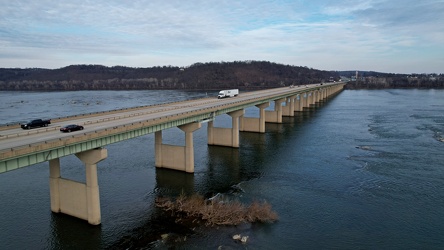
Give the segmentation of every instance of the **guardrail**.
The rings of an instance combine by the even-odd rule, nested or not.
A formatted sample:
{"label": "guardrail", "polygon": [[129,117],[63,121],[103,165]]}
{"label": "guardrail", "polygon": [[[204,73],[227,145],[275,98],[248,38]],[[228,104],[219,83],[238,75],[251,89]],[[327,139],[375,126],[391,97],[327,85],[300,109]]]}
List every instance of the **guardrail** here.
{"label": "guardrail", "polygon": [[[234,107],[239,109],[255,105],[269,101],[279,99],[293,95],[299,94],[316,89],[317,85],[309,88],[291,88],[291,91],[278,94],[271,92],[266,95],[258,97],[250,98],[246,100],[242,100],[231,98],[229,103],[217,105],[207,108],[199,108],[195,110],[160,117],[128,124],[98,130],[90,132],[78,133],[74,135],[66,136],[56,139],[35,143],[25,145],[0,151],[0,160],[15,158],[20,156],[48,150],[95,139],[102,137],[123,133],[133,130],[144,128],[182,119],[186,117],[195,117],[199,115],[206,115],[210,118],[224,113],[231,112]],[[88,121],[83,124],[89,124],[120,119],[127,117],[136,116],[142,114],[161,112],[157,111],[155,112],[142,112],[125,116],[119,116],[108,118],[100,119],[96,121]],[[45,132],[58,129],[60,126],[41,129],[41,132]],[[146,106],[172,105],[172,103],[167,104],[151,105]],[[32,130],[25,133],[34,133]],[[180,109],[177,107],[170,110]],[[133,110],[142,109],[138,107]],[[35,133],[37,134],[39,129],[37,129]],[[80,116],[71,116],[75,118]],[[110,112],[102,112],[106,113]]]}
{"label": "guardrail", "polygon": [[[48,118],[52,120],[50,121],[57,122],[61,122],[67,120],[71,120],[72,118],[87,117],[92,117],[105,114],[107,113],[111,114],[115,113],[126,112],[133,110],[144,109],[151,107],[174,104],[183,102],[194,101],[192,100],[186,100],[184,101],[177,101],[166,103],[161,103],[148,105],[133,107],[118,109],[106,111],[101,111],[82,114],[74,115],[64,117]],[[20,123],[16,123],[12,124],[0,124],[0,131],[18,128],[20,128]],[[208,99],[212,99],[214,98],[208,97]],[[205,99],[207,98],[203,98],[201,99]]]}

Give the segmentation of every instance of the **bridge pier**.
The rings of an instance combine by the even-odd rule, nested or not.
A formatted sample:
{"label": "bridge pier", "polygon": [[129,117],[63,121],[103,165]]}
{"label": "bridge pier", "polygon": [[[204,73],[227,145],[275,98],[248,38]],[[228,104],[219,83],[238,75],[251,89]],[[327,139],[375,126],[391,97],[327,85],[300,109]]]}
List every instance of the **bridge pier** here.
{"label": "bridge pier", "polygon": [[201,127],[201,123],[197,122],[191,123],[179,126],[178,128],[185,132],[185,146],[180,146],[164,144],[162,142],[162,131],[155,132],[155,166],[159,168],[165,168],[182,171],[189,173],[194,173],[194,155],[193,136],[193,132]]}
{"label": "bridge pier", "polygon": [[320,95],[319,93],[320,97],[319,95],[319,102],[324,102],[324,100],[326,97],[326,92],[324,88],[321,88],[319,91]]}
{"label": "bridge pier", "polygon": [[228,113],[232,118],[232,128],[219,128],[213,126],[213,121],[209,121],[207,129],[208,139],[208,145],[229,146],[227,147],[239,148],[239,118],[245,114],[244,109],[239,110]]}
{"label": "bridge pier", "polygon": [[306,108],[310,107],[309,100],[310,96],[309,98],[309,94],[310,93],[306,92],[302,94],[301,109],[301,111],[304,111],[304,108]]}
{"label": "bridge pier", "polygon": [[306,96],[304,108],[309,108],[311,103],[311,94],[310,92],[306,92]]}
{"label": "bridge pier", "polygon": [[275,123],[282,123],[282,103],[287,99],[283,98],[281,99],[275,100],[275,102],[274,111],[266,111],[266,122]]}
{"label": "bridge pier", "polygon": [[324,89],[322,89],[322,101],[324,101],[327,97],[327,91],[324,87]]}
{"label": "bridge pier", "polygon": [[299,93],[295,99],[295,106],[294,110],[297,111],[303,111],[303,95],[300,94]]}
{"label": "bridge pier", "polygon": [[293,96],[291,96],[286,99],[286,106],[284,106],[282,107],[283,111],[283,116],[294,116],[295,106],[295,99],[298,97],[295,95]]}
{"label": "bridge pier", "polygon": [[265,133],[265,120],[266,122],[265,115],[265,108],[269,107],[270,103],[266,102],[267,103],[260,104],[255,106],[260,109],[259,113],[259,118],[251,117],[247,117],[241,116],[240,119],[240,131],[250,132],[254,132]]}
{"label": "bridge pier", "polygon": [[316,105],[319,101],[318,99],[319,95],[318,90],[314,90],[312,93],[313,97],[313,105]]}
{"label": "bridge pier", "polygon": [[86,183],[82,183],[62,178],[60,168],[60,158],[53,159],[49,161],[50,171],[50,189],[51,211],[57,213],[64,213],[87,221],[93,225],[99,225],[101,221],[100,203],[99,190],[97,174],[97,163],[107,158],[107,150],[102,148],[99,148],[74,154],[85,164],[86,178]]}
{"label": "bridge pier", "polygon": [[309,108],[313,105],[315,104],[314,93],[314,91],[310,91],[308,94],[308,100],[307,107]]}

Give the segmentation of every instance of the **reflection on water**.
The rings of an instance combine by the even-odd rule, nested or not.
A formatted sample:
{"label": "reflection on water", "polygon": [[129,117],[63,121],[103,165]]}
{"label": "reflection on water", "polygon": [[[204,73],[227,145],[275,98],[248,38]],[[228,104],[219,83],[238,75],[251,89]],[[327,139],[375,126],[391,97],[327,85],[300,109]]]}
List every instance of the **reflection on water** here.
{"label": "reflection on water", "polygon": [[52,230],[51,237],[51,241],[48,245],[55,249],[98,249],[102,248],[102,233],[101,226],[85,226],[84,221],[67,215],[61,214],[52,214],[51,219]]}
{"label": "reflection on water", "polygon": [[166,169],[156,169],[156,189],[158,190],[157,195],[177,196],[183,193],[189,195],[195,193],[194,186],[194,175],[188,173]]}

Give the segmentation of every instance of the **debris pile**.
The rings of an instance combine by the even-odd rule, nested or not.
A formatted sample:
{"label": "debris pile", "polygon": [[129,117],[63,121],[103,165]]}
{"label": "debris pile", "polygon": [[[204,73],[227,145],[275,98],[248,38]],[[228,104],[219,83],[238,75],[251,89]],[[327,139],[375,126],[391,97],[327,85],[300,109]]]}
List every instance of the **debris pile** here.
{"label": "debris pile", "polygon": [[266,202],[260,202],[256,201],[248,206],[244,206],[240,201],[229,201],[216,199],[208,200],[204,199],[202,196],[195,194],[189,197],[182,194],[174,201],[169,198],[156,198],[156,206],[161,208],[165,211],[169,211],[174,216],[176,216],[176,221],[181,221],[185,219],[191,220],[194,222],[203,222],[207,225],[211,226],[216,225],[238,225],[245,222],[253,223],[254,222],[275,222],[278,218],[277,214],[272,210],[271,205]]}

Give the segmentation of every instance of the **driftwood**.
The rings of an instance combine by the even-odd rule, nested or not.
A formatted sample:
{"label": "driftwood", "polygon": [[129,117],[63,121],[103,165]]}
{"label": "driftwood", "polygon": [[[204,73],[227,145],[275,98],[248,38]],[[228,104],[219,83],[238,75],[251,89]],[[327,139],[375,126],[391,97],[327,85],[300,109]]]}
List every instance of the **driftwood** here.
{"label": "driftwood", "polygon": [[168,198],[156,198],[156,206],[167,212],[171,212],[172,216],[176,216],[176,221],[180,221],[184,219],[191,219],[194,221],[198,220],[210,226],[217,225],[238,225],[245,222],[253,223],[254,222],[273,222],[278,219],[278,215],[272,210],[271,205],[266,202],[261,202],[255,201],[248,206],[243,205],[240,201],[226,201],[218,199],[206,200],[201,196],[196,194],[189,197],[182,194],[174,201]]}

